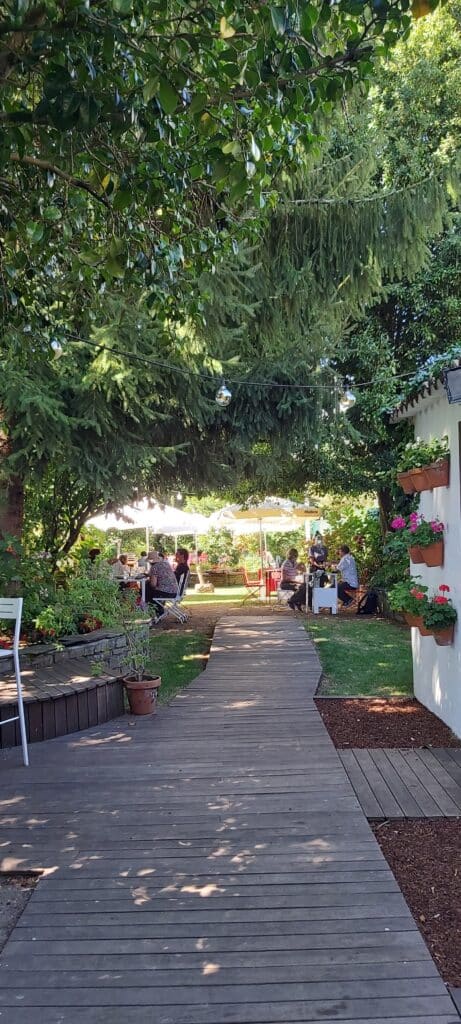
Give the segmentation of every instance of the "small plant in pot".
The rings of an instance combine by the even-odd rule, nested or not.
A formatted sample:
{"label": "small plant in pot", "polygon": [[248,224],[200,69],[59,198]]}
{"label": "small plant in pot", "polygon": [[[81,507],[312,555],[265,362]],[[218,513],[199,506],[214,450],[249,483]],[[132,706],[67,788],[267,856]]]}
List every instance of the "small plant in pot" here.
{"label": "small plant in pot", "polygon": [[424,563],[430,567],[442,566],[444,557],[444,525],[437,518],[427,522],[420,513],[412,512],[408,518],[408,522],[403,516],[396,516],[391,523],[391,528],[400,531],[407,543],[411,561],[416,564]]}
{"label": "small plant in pot", "polygon": [[397,466],[397,479],[405,493],[409,494],[441,486],[447,486],[449,482],[449,449],[448,438],[445,434],[442,438],[425,441],[419,439],[406,445],[400,456]]}
{"label": "small plant in pot", "polygon": [[457,620],[457,612],[447,594],[451,591],[447,585],[442,584],[439,588],[440,593],[434,596],[428,603],[423,615],[424,626],[434,637],[438,646],[450,646],[453,642],[455,624]]}
{"label": "small plant in pot", "polygon": [[427,587],[419,584],[419,577],[410,577],[398,583],[389,591],[388,598],[390,607],[393,611],[402,612],[408,625],[421,628],[423,624],[423,615],[427,605]]}
{"label": "small plant in pot", "polygon": [[158,690],[161,684],[161,677],[148,672],[149,654],[149,619],[142,617],[136,603],[136,597],[129,591],[125,591],[120,599],[121,613],[121,624],[124,631],[127,647],[127,653],[124,659],[122,680],[126,690],[131,713],[137,715],[144,715],[153,714],[156,709]]}

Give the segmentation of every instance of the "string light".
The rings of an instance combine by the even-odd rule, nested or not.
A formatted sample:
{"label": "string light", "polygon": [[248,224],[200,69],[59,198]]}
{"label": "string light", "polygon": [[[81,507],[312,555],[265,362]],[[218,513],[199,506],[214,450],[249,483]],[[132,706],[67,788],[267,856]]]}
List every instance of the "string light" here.
{"label": "string light", "polygon": [[232,398],[232,394],[224,382],[223,382],[216,393],[215,398],[216,404],[222,408],[228,407],[230,403]]}
{"label": "string light", "polygon": [[[140,355],[121,349],[84,339],[76,335],[67,335],[68,339],[93,348],[100,352],[107,352],[114,356],[120,356],[132,361],[167,370],[185,376],[216,383],[216,374],[211,374],[170,363],[150,357]],[[336,393],[338,389],[337,381],[330,384],[313,384],[283,383],[271,380],[259,380],[227,377],[228,384],[244,387],[255,387],[302,391],[322,391],[331,393]],[[385,380],[403,380],[414,377],[414,370],[401,374],[388,374]],[[361,382],[354,382],[355,389],[376,385],[376,378]],[[357,400],[354,395],[352,405]]]}

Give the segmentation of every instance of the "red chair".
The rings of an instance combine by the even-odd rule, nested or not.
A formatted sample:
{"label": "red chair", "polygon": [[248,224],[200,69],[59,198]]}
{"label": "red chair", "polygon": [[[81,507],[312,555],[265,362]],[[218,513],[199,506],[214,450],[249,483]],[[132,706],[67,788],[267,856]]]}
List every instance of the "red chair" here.
{"label": "red chair", "polygon": [[261,575],[259,570],[258,576],[249,576],[247,569],[243,568],[244,584],[248,592],[241,603],[245,603],[249,600],[256,598],[260,599],[261,581]]}

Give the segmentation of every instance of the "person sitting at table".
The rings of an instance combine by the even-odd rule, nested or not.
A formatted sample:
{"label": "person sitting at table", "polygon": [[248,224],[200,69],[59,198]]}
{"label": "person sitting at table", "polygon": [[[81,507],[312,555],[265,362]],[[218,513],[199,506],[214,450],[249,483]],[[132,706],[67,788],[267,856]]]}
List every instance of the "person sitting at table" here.
{"label": "person sitting at table", "polygon": [[189,551],[184,548],[178,548],[175,557],[176,564],[174,572],[179,588],[181,586],[183,578],[189,571]]}
{"label": "person sitting at table", "polygon": [[286,559],[283,562],[281,568],[281,576],[280,589],[283,590],[296,591],[297,587],[296,578],[298,574],[297,564],[298,552],[296,548],[292,548],[288,551]]}
{"label": "person sitting at table", "polygon": [[111,578],[118,581],[120,589],[125,589],[126,585],[126,581],[129,575],[128,561],[127,554],[120,554],[115,560],[111,560],[109,564],[111,565]]}
{"label": "person sitting at table", "polygon": [[[317,538],[321,535],[316,535],[315,541],[309,551],[309,563],[310,573],[316,573],[319,586],[324,587],[328,581],[328,575],[324,572],[327,549],[323,544],[317,542]],[[308,587],[304,580],[288,602],[288,606],[294,610],[301,610],[306,604],[312,610],[313,587],[311,583]],[[298,571],[306,572],[306,567],[299,564]]]}
{"label": "person sitting at table", "polygon": [[158,551],[151,551],[148,555],[150,566],[150,571],[148,580],[146,584],[146,599],[147,603],[153,603],[157,611],[163,607],[160,605],[155,606],[155,598],[171,598],[177,595],[178,587],[176,577],[168,561],[161,556]]}
{"label": "person sitting at table", "polygon": [[149,564],[146,551],[141,551],[141,553],[138,559],[138,568],[147,570],[149,566]]}
{"label": "person sitting at table", "polygon": [[309,550],[309,559],[312,570],[320,569],[324,569],[327,561],[328,554],[328,550],[323,541],[322,535],[317,532],[314,537],[314,541]]}
{"label": "person sitting at table", "polygon": [[344,607],[350,606],[353,602],[353,592],[357,591],[359,584],[357,568],[356,562],[354,556],[350,553],[350,549],[348,545],[341,545],[340,550],[341,558],[337,565],[337,569],[341,574],[342,578],[338,585],[338,597],[341,601]]}

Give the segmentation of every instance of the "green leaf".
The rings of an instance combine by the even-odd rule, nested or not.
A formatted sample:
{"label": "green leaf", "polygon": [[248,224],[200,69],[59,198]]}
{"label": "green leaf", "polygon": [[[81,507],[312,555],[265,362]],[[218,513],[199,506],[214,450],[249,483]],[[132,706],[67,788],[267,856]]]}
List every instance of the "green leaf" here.
{"label": "green leaf", "polygon": [[305,37],[309,36],[313,27],[317,24],[319,14],[317,9],[312,5],[305,5],[301,17],[301,21],[300,25],[301,29],[301,34]]}
{"label": "green leaf", "polygon": [[157,77],[148,79],[143,88],[143,98],[145,103],[148,103],[157,93],[159,86],[159,81]]}
{"label": "green leaf", "polygon": [[52,222],[56,222],[61,220],[61,213],[59,209],[55,206],[46,207],[43,213],[43,216],[46,221]]}
{"label": "green leaf", "polygon": [[129,207],[133,201],[133,197],[132,193],[125,190],[119,190],[116,194],[114,198],[113,205],[114,209],[121,212]]}
{"label": "green leaf", "polygon": [[272,22],[274,28],[277,34],[281,36],[285,34],[286,22],[285,13],[284,8],[278,7],[271,7],[270,10]]}
{"label": "green leaf", "polygon": [[196,92],[192,98],[189,109],[192,114],[199,113],[206,107],[208,100],[206,93]]}
{"label": "green leaf", "polygon": [[123,16],[130,15],[132,8],[132,0],[112,0],[113,8],[115,12]]}
{"label": "green leaf", "polygon": [[44,226],[39,222],[28,222],[26,225],[26,231],[28,239],[34,244],[36,244],[42,240],[44,232]]}
{"label": "green leaf", "polygon": [[160,79],[159,92],[158,94],[161,105],[166,114],[170,114],[174,112],[178,103],[178,94],[167,79],[164,78]]}

